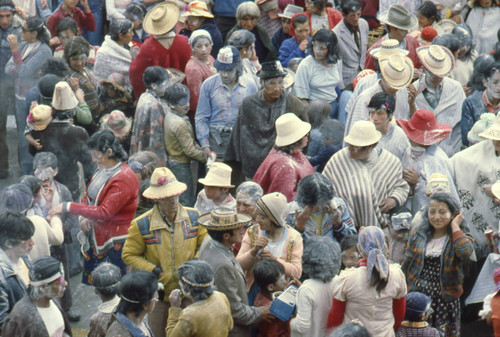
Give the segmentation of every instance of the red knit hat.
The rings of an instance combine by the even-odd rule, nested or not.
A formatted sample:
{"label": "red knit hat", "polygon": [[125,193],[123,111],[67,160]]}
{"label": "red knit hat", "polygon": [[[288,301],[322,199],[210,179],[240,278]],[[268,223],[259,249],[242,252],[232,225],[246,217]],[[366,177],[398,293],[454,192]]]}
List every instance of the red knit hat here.
{"label": "red knit hat", "polygon": [[426,27],[425,26],[421,32],[421,38],[426,41],[431,42],[432,42],[434,38],[438,35],[438,33],[433,27],[429,26]]}

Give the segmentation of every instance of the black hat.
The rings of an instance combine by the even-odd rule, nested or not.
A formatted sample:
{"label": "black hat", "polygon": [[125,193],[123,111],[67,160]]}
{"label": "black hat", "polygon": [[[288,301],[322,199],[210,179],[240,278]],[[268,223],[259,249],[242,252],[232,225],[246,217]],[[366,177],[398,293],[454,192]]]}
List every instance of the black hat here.
{"label": "black hat", "polygon": [[279,61],[272,61],[270,62],[266,62],[261,65],[262,66],[260,71],[256,74],[259,78],[264,79],[272,78],[277,77],[284,77],[287,73],[288,72],[284,69]]}
{"label": "black hat", "polygon": [[43,256],[33,260],[32,266],[29,272],[30,285],[34,286],[39,286],[51,283],[63,275],[61,262],[54,258],[49,256]]}

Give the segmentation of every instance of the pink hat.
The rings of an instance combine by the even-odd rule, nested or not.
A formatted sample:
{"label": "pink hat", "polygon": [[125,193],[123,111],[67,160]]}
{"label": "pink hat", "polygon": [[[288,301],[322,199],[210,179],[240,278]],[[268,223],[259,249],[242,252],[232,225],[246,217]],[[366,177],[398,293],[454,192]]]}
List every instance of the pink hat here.
{"label": "pink hat", "polygon": [[447,137],[451,132],[451,127],[446,124],[438,124],[432,111],[424,110],[417,110],[409,121],[403,120],[397,120],[397,122],[405,132],[409,139],[418,144],[424,145],[426,146],[438,143]]}

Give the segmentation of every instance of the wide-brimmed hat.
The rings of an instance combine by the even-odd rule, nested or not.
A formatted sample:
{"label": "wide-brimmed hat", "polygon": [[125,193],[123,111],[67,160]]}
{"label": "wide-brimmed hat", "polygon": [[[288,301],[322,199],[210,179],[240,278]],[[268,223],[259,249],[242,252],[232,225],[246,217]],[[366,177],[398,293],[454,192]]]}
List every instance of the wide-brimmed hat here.
{"label": "wide-brimmed hat", "polygon": [[395,39],[389,39],[382,41],[380,47],[374,48],[369,51],[369,54],[373,57],[377,59],[381,59],[386,58],[394,54],[399,54],[403,56],[407,56],[409,52],[408,50],[400,48],[400,43]]}
{"label": "wide-brimmed hat", "polygon": [[359,147],[363,147],[367,146],[372,145],[378,142],[382,136],[381,132],[377,131],[373,123],[369,121],[358,121],[353,124],[348,135],[344,138],[344,142],[350,145]]}
{"label": "wide-brimmed hat", "polygon": [[479,138],[480,137],[487,139],[496,140],[500,140],[500,114],[497,114],[495,120],[491,126],[485,131],[479,134]]}
{"label": "wide-brimmed hat", "polygon": [[232,188],[235,186],[231,184],[231,175],[232,171],[231,167],[226,164],[219,162],[214,162],[211,166],[208,172],[205,177],[198,179],[198,182],[206,186],[211,186],[227,188]]}
{"label": "wide-brimmed hat", "polygon": [[443,77],[447,76],[453,72],[455,66],[455,62],[454,57],[450,50],[443,46],[437,45],[431,45],[427,46],[424,46],[417,48],[416,52],[424,67],[433,74],[439,77]]}
{"label": "wide-brimmed hat", "polygon": [[169,80],[170,84],[183,82],[186,77],[186,75],[180,70],[173,68],[165,68],[165,69],[169,76]]}
{"label": "wide-brimmed hat", "polygon": [[121,138],[127,135],[130,131],[132,124],[131,118],[127,118],[123,112],[119,110],[114,110],[109,114],[104,115],[101,119],[101,129],[110,130],[116,137]]}
{"label": "wide-brimmed hat", "polygon": [[221,48],[213,65],[219,71],[231,71],[241,62],[240,53],[236,47],[232,46],[226,46]]}
{"label": "wide-brimmed hat", "polygon": [[28,115],[26,120],[27,126],[33,130],[40,131],[45,130],[52,120],[52,110],[50,106],[41,104],[42,105],[37,105],[32,109],[30,111]]}
{"label": "wide-brimmed hat", "polygon": [[289,88],[294,84],[296,75],[292,70],[288,69],[286,71],[287,73],[284,78],[283,83],[284,90]]}
{"label": "wide-brimmed hat", "polygon": [[284,13],[279,13],[278,16],[279,17],[290,19],[296,14],[305,12],[304,11],[304,9],[302,7],[290,4],[288,4],[283,12]]}
{"label": "wide-brimmed hat", "polygon": [[492,126],[496,118],[495,114],[491,113],[487,112],[489,113],[485,113],[481,114],[480,119],[474,123],[474,124],[470,131],[468,132],[467,137],[470,142],[474,142],[474,143],[482,141],[487,139],[479,136],[482,132],[486,131],[488,128]]}
{"label": "wide-brimmed hat", "polygon": [[418,144],[426,146],[432,145],[438,143],[447,137],[452,132],[451,126],[446,124],[438,124],[433,112],[426,110],[417,110],[409,121],[400,119],[396,121],[401,127],[410,140]]}
{"label": "wide-brimmed hat", "polygon": [[453,29],[457,26],[457,23],[455,21],[448,19],[443,19],[433,25],[440,35],[442,34],[446,34],[451,33]]}
{"label": "wide-brimmed hat", "polygon": [[68,83],[63,81],[57,83],[55,87],[51,105],[53,109],[62,111],[67,110],[74,109],[78,106],[78,101]]}
{"label": "wide-brimmed hat", "polygon": [[408,11],[408,9],[401,5],[392,5],[388,10],[380,14],[378,18],[379,21],[388,25],[404,30],[410,30],[416,27],[418,23],[418,21],[416,17]]}
{"label": "wide-brimmed hat", "polygon": [[310,132],[311,128],[311,124],[303,121],[298,118],[294,113],[286,113],[278,118],[275,123],[277,137],[276,135],[275,145],[279,147],[287,146],[293,144],[301,139]]}
{"label": "wide-brimmed hat", "polygon": [[212,18],[215,16],[209,12],[211,11],[209,11],[206,3],[202,1],[191,1],[188,6],[187,5],[184,12],[182,15],[183,17],[192,16],[201,17]]}
{"label": "wide-brimmed hat", "polygon": [[152,200],[163,199],[174,196],[182,194],[187,189],[187,185],[183,183],[178,181],[175,176],[168,168],[164,167],[160,167],[155,169],[151,177],[150,182],[150,187],[145,190],[142,195],[147,198]]}
{"label": "wide-brimmed hat", "polygon": [[280,62],[276,60],[277,61],[264,62],[261,66],[261,70],[256,74],[259,78],[264,79],[272,78],[277,77],[282,77],[286,76],[287,72],[282,66]]}
{"label": "wide-brimmed hat", "polygon": [[210,213],[203,215],[198,219],[198,223],[203,226],[210,230],[222,231],[234,229],[243,227],[251,221],[252,217],[246,214],[242,213],[238,213],[233,210],[224,208],[219,208],[214,210]]}
{"label": "wide-brimmed hat", "polygon": [[413,62],[408,57],[402,56],[398,54],[394,54],[386,58],[379,60],[381,73],[386,83],[391,87],[398,90],[409,86],[413,78],[414,68]]}
{"label": "wide-brimmed hat", "polygon": [[150,9],[147,13],[144,19],[143,24],[143,28],[148,34],[155,35],[161,35],[165,34],[169,32],[174,28],[177,23],[179,19],[179,10],[178,6],[173,3],[163,2]]}
{"label": "wide-brimmed hat", "polygon": [[125,78],[122,74],[114,72],[110,74],[106,80],[100,80],[99,83],[101,87],[107,84],[111,85],[117,90],[122,92],[126,92],[126,89],[124,88],[125,82]]}
{"label": "wide-brimmed hat", "polygon": [[286,219],[289,213],[289,209],[287,205],[287,200],[286,196],[279,192],[273,192],[263,196],[258,200],[256,204],[258,209],[266,215],[270,219],[272,223],[279,227],[284,227],[286,224]]}

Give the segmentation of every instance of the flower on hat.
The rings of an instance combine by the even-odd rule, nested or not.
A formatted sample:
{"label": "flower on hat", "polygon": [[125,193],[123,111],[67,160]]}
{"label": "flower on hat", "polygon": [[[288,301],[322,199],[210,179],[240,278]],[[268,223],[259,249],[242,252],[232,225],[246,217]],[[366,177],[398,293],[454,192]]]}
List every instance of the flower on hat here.
{"label": "flower on hat", "polygon": [[167,181],[166,177],[160,177],[157,181],[157,185],[160,186],[164,185],[164,183],[165,185]]}

